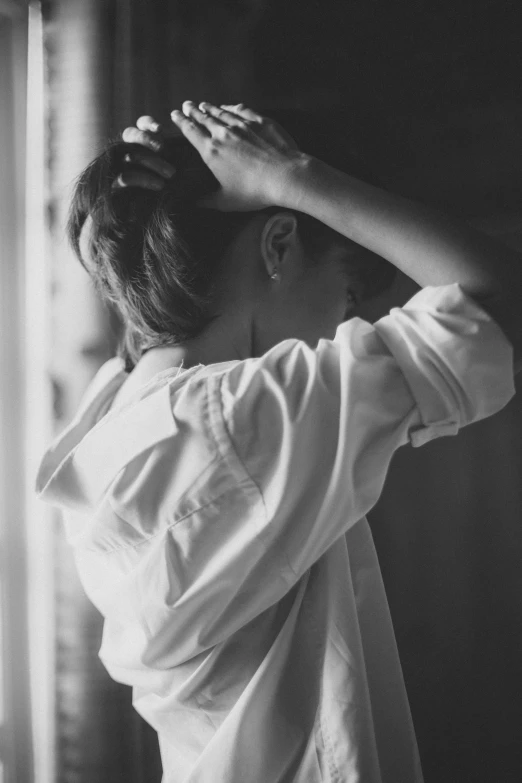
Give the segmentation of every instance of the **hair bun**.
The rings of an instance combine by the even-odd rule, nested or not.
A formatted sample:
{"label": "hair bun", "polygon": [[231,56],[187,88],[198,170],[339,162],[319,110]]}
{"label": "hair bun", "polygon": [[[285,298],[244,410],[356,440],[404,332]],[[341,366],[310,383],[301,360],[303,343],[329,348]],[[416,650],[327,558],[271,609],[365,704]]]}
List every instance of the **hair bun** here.
{"label": "hair bun", "polygon": [[184,202],[192,202],[220,189],[220,183],[205,163],[196,149],[183,134],[167,137],[164,141],[160,155],[175,167],[176,173],[166,184],[162,192],[177,197]]}

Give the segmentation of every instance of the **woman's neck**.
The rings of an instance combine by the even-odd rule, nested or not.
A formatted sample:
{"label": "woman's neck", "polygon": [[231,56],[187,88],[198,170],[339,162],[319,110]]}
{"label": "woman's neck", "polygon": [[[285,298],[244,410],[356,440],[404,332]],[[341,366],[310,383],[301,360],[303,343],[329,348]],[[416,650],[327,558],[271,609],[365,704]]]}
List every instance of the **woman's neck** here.
{"label": "woman's neck", "polygon": [[176,346],[156,346],[148,350],[137,363],[133,372],[139,368],[141,373],[154,374],[171,367],[182,366],[187,369],[201,364],[205,365],[244,359],[252,355],[250,341],[243,338],[239,340],[231,339],[229,335],[220,334],[221,330],[212,325],[210,333]]}

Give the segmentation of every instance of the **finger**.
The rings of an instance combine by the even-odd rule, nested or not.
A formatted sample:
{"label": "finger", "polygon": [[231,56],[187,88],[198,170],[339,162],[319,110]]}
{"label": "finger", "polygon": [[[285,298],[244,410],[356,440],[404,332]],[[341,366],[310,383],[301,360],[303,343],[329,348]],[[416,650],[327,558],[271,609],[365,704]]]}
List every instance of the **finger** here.
{"label": "finger", "polygon": [[202,144],[208,140],[209,136],[208,131],[192,119],[188,117],[179,110],[174,110],[171,114],[172,121],[176,124],[183,134],[189,141],[197,150]]}
{"label": "finger", "polygon": [[278,123],[274,120],[263,116],[247,108],[242,103],[235,106],[231,105],[222,105],[223,108],[233,112],[239,112],[238,115],[255,122],[263,123],[265,131],[273,142],[278,146],[287,146],[293,149],[297,149],[297,144],[291,135]]}
{"label": "finger", "polygon": [[267,124],[266,128],[274,142],[293,149],[297,149],[297,144],[293,138],[280,124],[273,120],[269,120]]}
{"label": "finger", "polygon": [[161,125],[155,121],[153,117],[149,115],[145,115],[140,117],[139,117],[136,123],[137,128],[143,131],[149,131],[153,133],[157,133],[162,130]]}
{"label": "finger", "polygon": [[208,131],[210,135],[219,127],[220,128],[226,127],[225,122],[220,122],[218,118],[212,116],[199,108],[191,101],[185,101],[183,104],[183,110],[184,114],[205,127]]}
{"label": "finger", "polygon": [[157,191],[163,190],[166,183],[164,179],[151,171],[144,169],[130,169],[130,168],[120,173],[112,185],[113,189],[118,189],[130,187],[137,187]]}
{"label": "finger", "polygon": [[153,136],[150,132],[141,130],[133,126],[125,129],[121,135],[124,142],[138,144],[157,152],[162,149],[162,143],[161,139]]}
{"label": "finger", "polygon": [[236,115],[248,120],[259,122],[263,122],[264,117],[253,110],[241,103],[236,105],[221,105],[222,108],[234,113]]}
{"label": "finger", "polygon": [[228,110],[224,107],[218,107],[208,102],[203,102],[199,104],[200,110],[215,119],[221,125],[237,127],[245,127],[245,118],[241,117],[233,112]]}
{"label": "finger", "polygon": [[170,179],[176,172],[176,168],[167,161],[157,155],[153,155],[144,150],[133,150],[125,155],[124,159],[125,163],[131,163],[138,164],[147,168],[166,179]]}

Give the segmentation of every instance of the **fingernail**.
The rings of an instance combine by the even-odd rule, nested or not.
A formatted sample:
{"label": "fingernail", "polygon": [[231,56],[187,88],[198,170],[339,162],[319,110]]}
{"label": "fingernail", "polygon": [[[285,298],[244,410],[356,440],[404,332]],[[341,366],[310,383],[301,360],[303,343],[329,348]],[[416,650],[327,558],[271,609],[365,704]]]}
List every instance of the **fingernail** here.
{"label": "fingernail", "polygon": [[155,122],[153,124],[152,122],[150,128],[152,132],[157,132],[160,130],[160,126],[159,123]]}
{"label": "fingernail", "polygon": [[173,177],[176,172],[176,169],[168,163],[164,163],[162,166],[162,173],[165,177],[169,178]]}
{"label": "fingernail", "polygon": [[151,140],[150,144],[155,151],[160,151],[162,147],[162,143],[160,141],[152,140]]}

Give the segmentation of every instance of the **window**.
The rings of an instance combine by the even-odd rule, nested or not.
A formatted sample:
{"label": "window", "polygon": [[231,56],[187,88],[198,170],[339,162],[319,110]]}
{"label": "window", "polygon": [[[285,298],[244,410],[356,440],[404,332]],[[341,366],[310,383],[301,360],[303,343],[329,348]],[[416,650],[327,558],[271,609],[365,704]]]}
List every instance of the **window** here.
{"label": "window", "polygon": [[34,470],[48,438],[49,405],[45,370],[46,350],[46,269],[44,244],[42,39],[39,6],[19,0],[0,0],[0,435],[0,783],[53,783],[53,745],[52,654],[53,650],[51,528],[46,511],[34,498]]}

